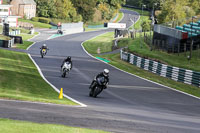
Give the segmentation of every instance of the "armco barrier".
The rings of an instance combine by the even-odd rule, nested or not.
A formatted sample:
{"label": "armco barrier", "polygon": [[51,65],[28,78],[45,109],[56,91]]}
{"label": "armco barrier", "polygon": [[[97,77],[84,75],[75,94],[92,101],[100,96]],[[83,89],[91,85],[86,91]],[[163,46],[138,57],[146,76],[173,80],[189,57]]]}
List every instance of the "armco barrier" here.
{"label": "armco barrier", "polygon": [[121,51],[121,59],[139,67],[145,70],[147,70],[157,74],[163,77],[166,77],[176,81],[181,82],[192,85],[199,87],[200,87],[200,72],[197,72],[189,70],[176,67],[169,66],[152,60],[142,58],[130,53],[126,52],[125,53],[122,49]]}
{"label": "armco barrier", "polygon": [[14,30],[10,32],[9,31],[9,35],[17,35],[21,33],[20,30]]}

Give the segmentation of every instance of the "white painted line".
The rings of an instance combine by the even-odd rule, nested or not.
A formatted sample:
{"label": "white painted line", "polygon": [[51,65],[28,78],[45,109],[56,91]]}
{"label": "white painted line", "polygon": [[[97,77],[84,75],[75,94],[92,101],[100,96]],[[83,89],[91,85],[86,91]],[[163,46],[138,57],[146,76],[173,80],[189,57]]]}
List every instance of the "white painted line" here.
{"label": "white painted line", "polygon": [[[84,51],[91,57],[104,63],[109,65],[114,68],[119,70],[128,74],[139,78],[152,83],[159,85],[172,90],[178,92],[192,97],[200,100],[200,98],[195,96],[182,91],[178,90],[175,89],[161,84],[147,79],[141,77],[133,74],[120,69],[110,64],[108,64],[108,63],[96,58],[86,51],[87,50],[83,47],[83,43],[89,40],[93,40],[91,39],[95,38],[94,36],[93,38],[86,40],[81,43],[81,45]],[[101,34],[97,36],[96,37],[97,37],[101,35],[103,34]],[[104,34],[106,33],[102,33]]]}
{"label": "white painted line", "polygon": [[[35,65],[37,67],[38,71],[43,79],[57,92],[60,93],[60,90],[50,83],[44,76],[42,72],[39,67],[33,59],[29,53],[28,55],[29,57]],[[67,98],[72,101],[76,103],[81,105],[82,107],[86,107],[88,106],[84,104],[68,96],[64,94],[62,95],[66,98]],[[34,43],[27,48],[27,50],[36,43],[35,41]],[[40,31],[39,34],[40,36]]]}
{"label": "white painted line", "polygon": [[[41,70],[34,60],[32,58],[30,54],[28,54],[28,55],[37,68],[39,73],[40,73],[41,77],[53,88],[56,92],[60,93],[60,90],[50,83],[44,76]],[[81,105],[82,107],[86,107],[88,106],[84,104],[68,96],[64,94],[62,95],[66,98],[67,98],[72,101],[76,103]]]}

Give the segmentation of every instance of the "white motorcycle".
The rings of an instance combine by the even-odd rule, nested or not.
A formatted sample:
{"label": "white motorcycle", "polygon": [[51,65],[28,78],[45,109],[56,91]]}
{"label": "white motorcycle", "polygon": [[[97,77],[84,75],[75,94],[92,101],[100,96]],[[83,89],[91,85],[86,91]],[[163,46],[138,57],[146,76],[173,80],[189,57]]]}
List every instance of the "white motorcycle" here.
{"label": "white motorcycle", "polygon": [[61,69],[61,75],[64,79],[66,76],[67,74],[68,76],[70,69],[71,71],[71,64],[69,62],[65,62]]}

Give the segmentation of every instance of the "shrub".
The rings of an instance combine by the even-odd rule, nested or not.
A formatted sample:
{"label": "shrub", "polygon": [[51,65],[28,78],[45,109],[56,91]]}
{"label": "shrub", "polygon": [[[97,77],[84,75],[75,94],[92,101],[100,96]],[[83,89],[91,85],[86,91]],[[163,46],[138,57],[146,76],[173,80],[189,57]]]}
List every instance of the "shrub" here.
{"label": "shrub", "polygon": [[39,20],[39,22],[49,24],[50,20],[51,19],[45,18],[40,17]]}
{"label": "shrub", "polygon": [[32,17],[31,20],[35,22],[38,22],[39,21],[39,17]]}

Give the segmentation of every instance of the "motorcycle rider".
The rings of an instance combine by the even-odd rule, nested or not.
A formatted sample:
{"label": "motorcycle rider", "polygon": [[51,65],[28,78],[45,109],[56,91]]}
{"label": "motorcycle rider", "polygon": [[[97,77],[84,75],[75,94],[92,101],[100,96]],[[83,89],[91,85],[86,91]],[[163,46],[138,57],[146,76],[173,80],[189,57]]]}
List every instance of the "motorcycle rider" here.
{"label": "motorcycle rider", "polygon": [[90,89],[94,89],[95,88],[97,84],[96,80],[98,79],[96,78],[104,77],[105,78],[105,82],[107,82],[103,89],[106,89],[109,82],[109,70],[108,69],[104,69],[104,71],[98,74],[92,82],[89,88]]}
{"label": "motorcycle rider", "polygon": [[46,44],[43,44],[41,48],[40,47],[41,51],[40,51],[42,55],[42,50],[45,49],[45,56],[47,52],[47,50],[49,50]]}
{"label": "motorcycle rider", "polygon": [[72,68],[72,61],[70,56],[68,56],[65,60],[64,58],[63,64],[62,62],[61,69],[63,67],[64,63],[68,63],[67,62],[71,64],[71,66],[70,71]]}

